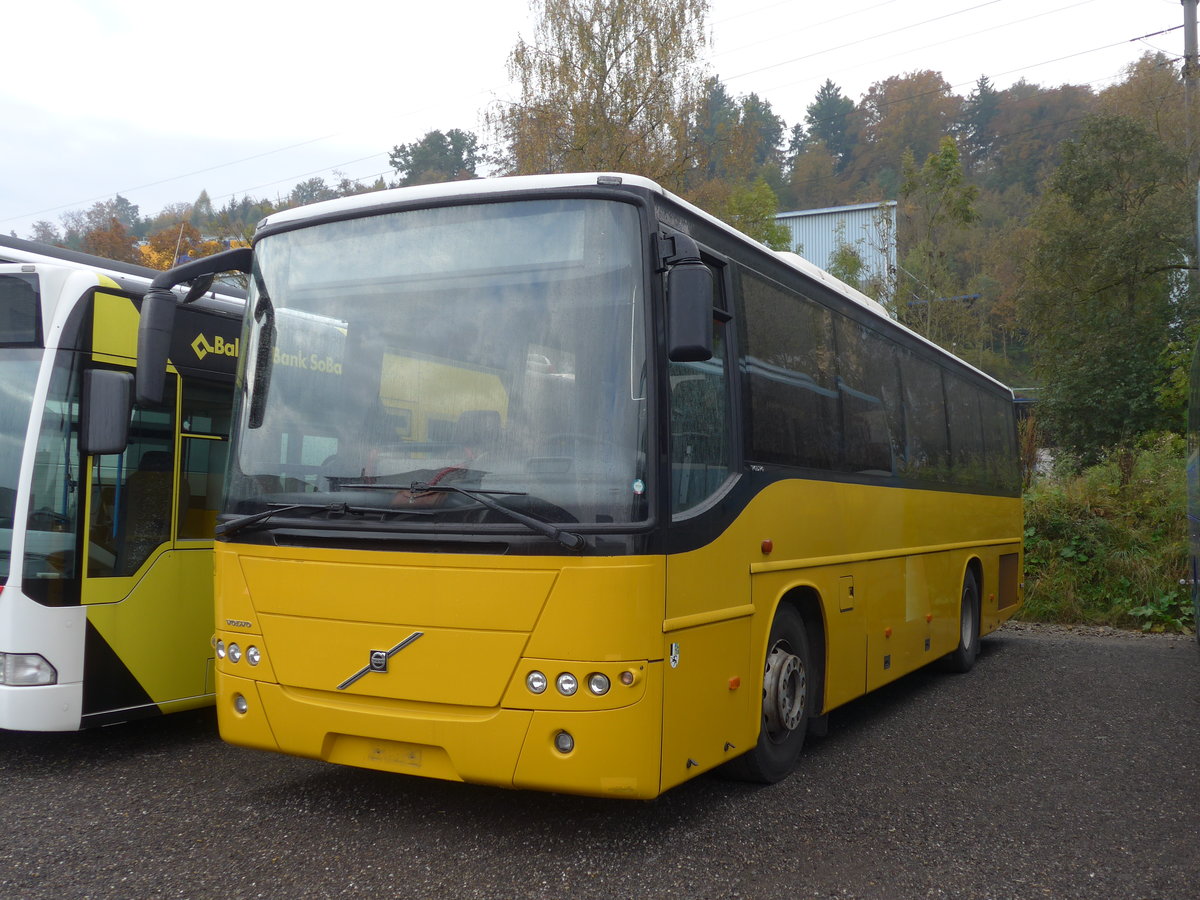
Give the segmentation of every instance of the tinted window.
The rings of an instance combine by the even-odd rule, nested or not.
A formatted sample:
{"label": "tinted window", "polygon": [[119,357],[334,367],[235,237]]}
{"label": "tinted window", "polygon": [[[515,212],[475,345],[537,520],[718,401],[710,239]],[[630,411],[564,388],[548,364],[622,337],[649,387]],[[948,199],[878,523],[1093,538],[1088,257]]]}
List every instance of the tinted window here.
{"label": "tinted window", "polygon": [[906,350],[898,350],[899,355],[905,424],[903,450],[903,472],[907,477],[939,481],[948,478],[949,453],[945,411],[940,367]]}
{"label": "tinted window", "polygon": [[40,345],[40,336],[38,332],[38,318],[39,300],[37,276],[32,274],[0,274],[0,344],[17,344]]}
{"label": "tinted window", "polygon": [[896,474],[903,424],[898,371],[894,347],[877,333],[839,315],[836,324],[838,355],[838,390],[841,409],[842,447],[841,467],[847,471],[891,475]]}
{"label": "tinted window", "polygon": [[838,457],[837,424],[838,394],[834,380],[830,312],[806,299],[744,270],[740,279],[740,296],[745,339],[744,369],[750,458],[767,462],[830,469],[835,469]]}

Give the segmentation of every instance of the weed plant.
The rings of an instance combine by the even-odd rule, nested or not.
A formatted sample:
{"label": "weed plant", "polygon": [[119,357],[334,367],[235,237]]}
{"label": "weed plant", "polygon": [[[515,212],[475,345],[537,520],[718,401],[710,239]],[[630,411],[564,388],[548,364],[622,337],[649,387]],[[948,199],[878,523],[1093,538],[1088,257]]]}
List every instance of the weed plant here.
{"label": "weed plant", "polygon": [[1091,624],[1156,631],[1191,632],[1195,626],[1189,589],[1178,584],[1187,574],[1188,562],[1184,441],[1178,435],[1158,435],[1134,451],[1128,482],[1123,484],[1121,467],[1130,463],[1114,455],[1082,470],[1060,455],[1050,473],[1035,476],[1025,495],[1025,606],[1020,616],[1025,620],[1069,624]]}

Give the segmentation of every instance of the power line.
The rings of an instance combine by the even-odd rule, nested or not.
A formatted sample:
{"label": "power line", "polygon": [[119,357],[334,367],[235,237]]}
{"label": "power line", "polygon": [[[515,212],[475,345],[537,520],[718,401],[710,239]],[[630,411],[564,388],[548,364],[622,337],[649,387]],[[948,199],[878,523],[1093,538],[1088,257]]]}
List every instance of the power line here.
{"label": "power line", "polygon": [[1003,0],[987,0],[974,6],[906,25],[836,46],[830,47],[797,57],[761,67],[729,77],[727,80],[733,80],[755,74],[785,65],[855,46],[882,37],[889,37],[897,33],[949,18],[999,3]]}

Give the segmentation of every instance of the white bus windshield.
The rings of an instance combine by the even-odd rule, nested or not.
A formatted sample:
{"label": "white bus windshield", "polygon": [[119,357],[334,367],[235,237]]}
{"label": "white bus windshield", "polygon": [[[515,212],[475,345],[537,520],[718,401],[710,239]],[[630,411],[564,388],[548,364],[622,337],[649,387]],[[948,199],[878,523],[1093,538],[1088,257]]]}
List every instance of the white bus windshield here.
{"label": "white bus windshield", "polygon": [[[446,522],[509,524],[496,510],[449,486],[480,492],[511,509],[559,524],[631,523],[646,517],[645,307],[639,217],[635,206],[613,201],[565,199],[477,204],[400,212],[315,226],[265,237],[258,244],[227,506],[230,513],[252,514],[276,504],[344,504],[389,512],[364,519],[364,524],[403,527]],[[413,490],[412,484],[443,486],[437,490]]]}

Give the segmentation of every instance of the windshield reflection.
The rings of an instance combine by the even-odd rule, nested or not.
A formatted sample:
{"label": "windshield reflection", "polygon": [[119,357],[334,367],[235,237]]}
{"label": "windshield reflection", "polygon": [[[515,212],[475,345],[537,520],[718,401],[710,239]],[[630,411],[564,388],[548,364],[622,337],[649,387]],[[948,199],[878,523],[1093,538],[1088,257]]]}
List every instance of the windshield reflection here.
{"label": "windshield reflection", "polygon": [[[260,242],[250,308],[264,311],[249,320],[227,511],[249,515],[276,503],[339,503],[376,510],[352,520],[367,526],[420,527],[425,522],[512,523],[489,503],[443,485],[482,492],[506,509],[558,525],[638,522],[646,517],[645,330],[639,219],[635,206],[609,201],[553,200],[421,210],[328,224],[267,237]],[[252,399],[262,415],[247,416]],[[412,490],[414,482],[436,489]]]}

